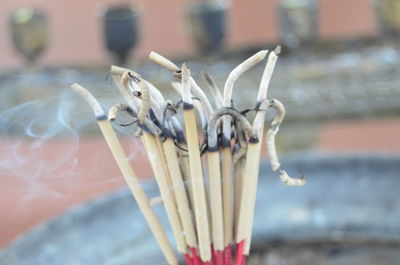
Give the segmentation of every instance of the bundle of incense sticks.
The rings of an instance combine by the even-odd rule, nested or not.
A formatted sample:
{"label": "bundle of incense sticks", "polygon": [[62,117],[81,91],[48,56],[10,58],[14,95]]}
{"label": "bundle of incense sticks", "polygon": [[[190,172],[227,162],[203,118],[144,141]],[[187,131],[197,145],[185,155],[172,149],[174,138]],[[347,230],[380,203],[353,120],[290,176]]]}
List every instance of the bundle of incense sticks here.
{"label": "bundle of incense sticks", "polygon": [[[159,89],[134,71],[116,66],[111,66],[111,77],[125,99],[126,103],[114,105],[106,114],[96,99],[84,87],[73,83],[72,88],[84,98],[94,110],[98,124],[113,155],[168,264],[174,265],[178,264],[178,259],[152,206],[163,203],[176,244],[177,251],[182,254],[188,265],[245,265],[245,257],[249,255],[263,134],[266,112],[271,108],[275,109],[275,115],[266,134],[266,145],[273,171],[277,171],[283,183],[292,186],[300,186],[305,184],[305,178],[293,179],[281,168],[275,148],[275,136],[285,115],[283,104],[275,99],[267,100],[267,91],[280,49],[279,45],[275,50],[270,52],[263,50],[255,54],[233,69],[228,77],[222,94],[210,75],[202,72],[215,104],[213,107],[203,90],[198,86],[186,64],[179,67],[159,54],[151,52],[148,58],[170,71],[176,80],[171,83],[173,88],[181,95],[182,100],[176,103],[165,99]],[[113,128],[112,123],[116,126],[134,126],[135,130],[134,135],[140,138],[144,146],[160,192],[160,197],[149,199],[143,189]],[[234,106],[232,97],[235,81],[245,72],[265,59],[269,55],[254,106],[250,106],[252,111],[239,111]],[[121,122],[117,115],[122,112],[129,114],[132,118],[131,122]],[[178,118],[178,111],[183,111],[183,121]]]}

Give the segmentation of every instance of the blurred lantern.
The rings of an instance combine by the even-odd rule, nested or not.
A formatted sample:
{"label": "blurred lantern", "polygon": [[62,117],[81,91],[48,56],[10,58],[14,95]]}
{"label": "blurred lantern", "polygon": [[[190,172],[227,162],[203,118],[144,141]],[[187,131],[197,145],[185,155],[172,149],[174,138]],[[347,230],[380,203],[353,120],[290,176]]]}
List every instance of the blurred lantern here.
{"label": "blurred lantern", "polygon": [[17,51],[21,53],[24,57],[28,64],[33,65],[38,57],[44,50],[47,44],[48,40],[48,21],[46,13],[42,10],[38,9],[22,8],[13,12],[9,18],[9,26],[10,26],[13,44]]}
{"label": "blurred lantern", "polygon": [[400,0],[375,0],[377,14],[380,22],[381,28],[384,34],[388,37],[394,37],[400,35]]}
{"label": "blurred lantern", "polygon": [[278,5],[279,27],[281,37],[283,44],[290,48],[294,48],[312,43],[316,41],[318,37],[318,21],[317,6],[315,0],[280,0]]}
{"label": "blurred lantern", "polygon": [[211,54],[222,49],[223,43],[226,33],[226,11],[229,5],[225,2],[219,1],[203,1],[205,2],[190,3],[186,8],[186,14],[188,30],[199,51],[203,54]]}
{"label": "blurred lantern", "polygon": [[116,6],[112,7],[106,8],[103,14],[104,35],[105,39],[106,45],[107,50],[114,54],[119,64],[125,64],[128,58],[130,50],[136,46],[138,40],[139,22],[139,15],[138,11],[134,8],[130,6]]}

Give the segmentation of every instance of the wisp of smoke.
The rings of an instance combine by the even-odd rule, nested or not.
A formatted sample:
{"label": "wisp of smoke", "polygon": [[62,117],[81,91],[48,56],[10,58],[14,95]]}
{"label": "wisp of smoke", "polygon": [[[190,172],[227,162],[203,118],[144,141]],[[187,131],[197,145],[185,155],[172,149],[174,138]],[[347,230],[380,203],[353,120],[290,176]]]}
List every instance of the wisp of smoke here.
{"label": "wisp of smoke", "polygon": [[[31,183],[30,188],[39,187],[41,182],[49,178],[63,178],[74,173],[74,169],[77,163],[76,154],[79,144],[79,130],[84,126],[84,122],[77,123],[71,118],[71,114],[74,108],[73,99],[74,95],[70,92],[63,92],[59,96],[48,99],[31,101],[0,112],[0,177],[18,178],[26,183]],[[38,182],[39,177],[42,180]]]}

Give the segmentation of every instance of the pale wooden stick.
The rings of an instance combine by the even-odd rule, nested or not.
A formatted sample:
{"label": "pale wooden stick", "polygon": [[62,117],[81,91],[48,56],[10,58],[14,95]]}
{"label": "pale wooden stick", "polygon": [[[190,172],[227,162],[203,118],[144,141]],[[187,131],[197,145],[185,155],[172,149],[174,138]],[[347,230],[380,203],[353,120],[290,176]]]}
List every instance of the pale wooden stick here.
{"label": "pale wooden stick", "polygon": [[[232,195],[233,195],[232,166],[233,168],[231,145],[230,141],[231,137],[231,121],[230,117],[224,117],[223,122],[223,137],[221,154],[222,170],[223,189],[224,207],[224,218],[225,240],[225,245],[228,246],[231,244],[233,237],[233,231],[234,219]],[[225,83],[224,88],[223,107],[231,107],[233,88],[236,81],[243,73],[264,59],[268,51],[266,50],[262,50],[235,67],[229,75]]]}
{"label": "pale wooden stick", "polygon": [[235,168],[234,172],[235,176],[235,184],[234,203],[235,207],[234,208],[235,215],[234,224],[235,237],[236,237],[237,231],[237,227],[239,212],[241,199],[241,195],[243,183],[244,173],[244,168],[246,159],[243,155],[235,164]]}
{"label": "pale wooden stick", "polygon": [[[148,154],[149,160],[156,178],[168,217],[175,237],[177,242],[177,247],[179,252],[186,254],[188,250],[186,246],[186,241],[184,235],[185,232],[189,233],[193,242],[194,232],[190,233],[192,231],[184,231],[182,227],[182,219],[178,210],[180,210],[175,206],[181,206],[186,204],[183,200],[178,202],[174,199],[182,199],[182,196],[177,196],[177,193],[173,189],[174,180],[176,180],[179,185],[179,180],[178,176],[171,176],[169,169],[169,166],[173,167],[173,165],[169,164],[170,161],[174,162],[170,157],[176,156],[174,145],[171,133],[167,126],[164,130],[167,137],[158,139],[144,130],[142,138]],[[142,125],[145,120],[146,122],[149,109],[151,95],[147,85],[137,77],[131,76],[140,86],[142,93],[142,99],[140,108],[138,114],[138,120]],[[172,148],[173,153],[166,155],[171,159],[166,159],[163,147],[165,146],[170,149]],[[180,178],[180,183],[182,183],[182,178]],[[140,119],[140,115],[142,115],[142,119]],[[181,194],[178,189],[178,194]],[[185,217],[187,217],[187,210],[186,213]],[[160,139],[164,142],[161,143]]]}
{"label": "pale wooden stick", "polygon": [[[152,51],[149,55],[149,59],[153,61],[162,66],[168,70],[173,73],[173,75],[179,78],[181,78],[181,69],[172,62],[166,58]],[[190,77],[190,86],[193,91],[194,96],[198,97],[204,107],[204,110],[209,118],[212,114],[213,110],[209,101],[203,90],[200,88],[192,77]]]}
{"label": "pale wooden stick", "polygon": [[253,123],[253,128],[258,135],[258,141],[249,142],[246,157],[246,161],[242,194],[242,200],[240,205],[240,209],[238,223],[238,228],[235,242],[245,244],[243,254],[248,256],[250,249],[250,243],[255,204],[257,186],[261,151],[262,138],[262,134],[264,126],[266,102],[268,88],[274,67],[275,67],[277,56],[274,51],[270,53],[262,78],[257,99],[257,104],[261,110],[257,111],[255,119]]}
{"label": "pale wooden stick", "polygon": [[155,197],[149,200],[151,201],[149,203],[151,207],[152,205],[152,207],[163,203],[162,197],[161,196]]}
{"label": "pale wooden stick", "polygon": [[[169,189],[169,181],[168,170],[166,164],[164,163],[162,150],[159,150],[157,142],[159,140],[145,130],[141,138],[147,151],[148,157],[157,181],[171,227],[177,243],[177,247],[179,252],[184,254],[187,253],[186,243],[182,233],[182,228],[175,204],[173,194]],[[162,131],[147,118],[147,114],[149,110],[150,100],[150,91],[145,83],[138,79],[133,81],[140,83],[142,94],[142,98],[139,110],[137,111],[139,123],[144,125],[153,132]],[[132,77],[130,72],[124,72],[120,82],[124,92],[129,90],[129,81]],[[129,93],[122,93],[129,100],[131,97]],[[156,133],[159,138],[162,133]],[[134,101],[130,101],[134,104],[138,103]]]}
{"label": "pale wooden stick", "polygon": [[[236,110],[229,108],[221,108],[211,116],[208,128],[208,151],[209,173],[211,189],[211,210],[213,218],[213,234],[215,237],[214,246],[216,250],[222,252],[227,244],[223,240],[225,234],[221,232],[224,227],[223,220],[222,199],[221,188],[220,161],[218,149],[217,128],[217,120],[224,115],[230,115],[236,122],[240,126],[246,130],[251,138],[254,137],[250,123]],[[230,235],[232,237],[232,231]]]}
{"label": "pale wooden stick", "polygon": [[[190,205],[191,209],[194,209],[194,204],[193,191],[191,178],[190,173],[190,169],[188,153],[182,150],[178,150],[180,161],[180,165],[183,177],[184,178],[187,191],[189,197]],[[186,142],[184,145],[181,143],[179,144],[183,147],[187,147]]]}
{"label": "pale wooden stick", "polygon": [[179,216],[175,202],[174,198],[174,194],[171,188],[170,179],[166,163],[164,163],[163,152],[159,144],[157,139],[152,135],[146,131],[144,131],[142,137],[141,137],[145,147],[148,158],[156,179],[166,211],[176,242],[178,251],[183,254],[187,253],[186,243],[182,233],[183,231]]}
{"label": "pale wooden stick", "polygon": [[[262,110],[257,112],[253,125],[254,132],[258,135],[257,140],[249,141],[246,156],[246,161],[244,173],[243,189],[241,197],[242,201],[240,205],[240,213],[238,223],[238,234],[245,242],[244,254],[248,256],[250,249],[252,228],[254,216],[254,212],[258,179],[261,155],[262,137],[263,129],[264,127],[265,111]],[[266,109],[267,105],[265,101],[260,105],[260,109]]]}
{"label": "pale wooden stick", "polygon": [[192,221],[192,217],[187,196],[183,179],[179,165],[179,159],[172,138],[168,137],[166,141],[163,144],[164,155],[166,159],[170,175],[171,181],[177,204],[178,210],[183,228],[184,233],[185,237],[187,243],[190,248],[197,248],[197,238],[194,224]]}
{"label": "pale wooden stick", "polygon": [[150,206],[148,197],[142,188],[140,182],[132,168],[126,155],[119,141],[119,140],[99,103],[97,101],[86,89],[75,83],[70,87],[76,92],[82,96],[91,106],[95,113],[98,124],[110,149],[117,164],[135,199],[158,243],[168,263],[172,265],[177,265],[178,261],[162,227],[156,215]]}
{"label": "pale wooden stick", "polygon": [[[172,103],[167,102],[167,109],[166,116],[167,122],[164,128],[167,134],[166,140],[163,144],[164,155],[169,170],[169,174],[171,181],[177,204],[178,210],[182,223],[186,241],[190,248],[192,253],[197,247],[197,238],[193,222],[186,190],[185,185],[181,171],[179,163],[179,157],[177,151],[175,147],[172,131],[175,131],[176,135],[176,139],[181,142],[184,140],[184,136],[180,134],[182,129],[178,124],[174,129],[173,126],[174,120],[171,120],[175,112],[173,108]],[[170,132],[170,126],[172,129]]]}
{"label": "pale wooden stick", "polygon": [[189,154],[190,169],[193,191],[194,205],[194,209],[199,244],[200,256],[203,262],[210,262],[211,258],[210,242],[210,238],[208,220],[208,216],[206,198],[203,175],[198,140],[198,136],[195,112],[194,112],[190,89],[191,87],[191,82],[190,71],[185,64],[182,67],[182,77],[184,113],[185,128]]}
{"label": "pale wooden stick", "polygon": [[176,106],[171,103],[167,101],[166,106],[167,109],[172,108],[166,113],[172,112],[171,116],[168,115],[167,120],[169,125],[175,136],[176,145],[179,146],[178,151],[179,163],[184,181],[185,181],[185,185],[187,189],[187,193],[189,197],[189,202],[190,208],[194,208],[193,197],[192,190],[190,178],[190,174],[189,159],[187,153],[187,145],[185,139],[184,133],[181,125],[177,119],[173,114],[176,110]]}

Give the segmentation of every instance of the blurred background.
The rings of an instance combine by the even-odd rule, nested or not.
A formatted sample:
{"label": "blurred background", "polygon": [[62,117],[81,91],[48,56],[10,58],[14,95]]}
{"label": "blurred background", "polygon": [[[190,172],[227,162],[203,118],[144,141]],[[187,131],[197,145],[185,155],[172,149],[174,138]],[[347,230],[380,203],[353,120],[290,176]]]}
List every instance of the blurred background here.
{"label": "blurred background", "polygon": [[[68,86],[77,81],[91,90],[106,107],[122,101],[108,77],[109,65],[116,64],[132,68],[159,87],[168,98],[177,99],[169,84],[171,80],[169,73],[148,61],[146,56],[153,50],[177,62],[188,61],[196,79],[203,84],[199,74],[202,69],[213,75],[221,89],[230,71],[239,63],[260,49],[272,49],[279,43],[283,48],[269,90],[270,96],[280,99],[287,107],[287,116],[277,141],[281,153],[297,152],[398,154],[400,150],[400,53],[400,0],[373,0],[294,0],[212,1],[98,0],[76,1],[23,0],[0,2],[0,131],[0,247],[4,247],[34,226],[65,211],[71,207],[121,187],[124,183],[97,128],[90,109],[78,98],[70,92]],[[235,102],[240,110],[253,107],[264,64],[260,64],[245,74],[237,84],[234,93]],[[151,173],[140,143],[127,135],[123,140],[141,177],[149,177]]]}

